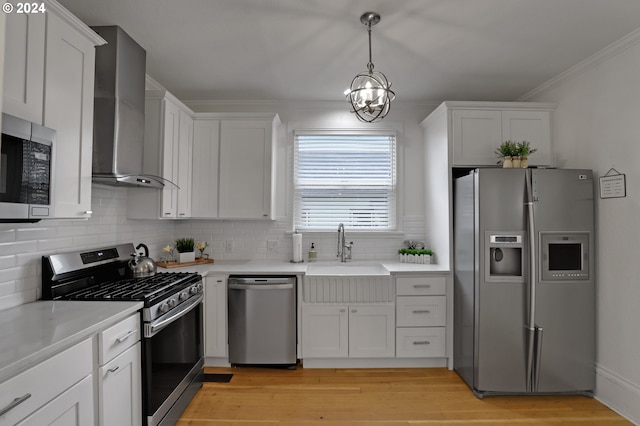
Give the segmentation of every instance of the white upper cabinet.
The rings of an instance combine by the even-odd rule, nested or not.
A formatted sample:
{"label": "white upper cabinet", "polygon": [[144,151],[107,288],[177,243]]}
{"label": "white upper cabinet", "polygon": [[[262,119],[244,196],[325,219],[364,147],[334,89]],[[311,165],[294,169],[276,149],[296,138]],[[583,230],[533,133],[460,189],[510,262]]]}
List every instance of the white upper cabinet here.
{"label": "white upper cabinet", "polygon": [[93,114],[95,47],[106,43],[103,39],[56,2],[47,0],[46,4],[46,14],[11,15],[6,17],[5,62],[3,101],[3,111],[56,130],[57,136],[54,146],[55,164],[53,180],[53,193],[56,218],[85,218],[91,215],[91,179],[93,136]]}
{"label": "white upper cabinet", "polygon": [[218,218],[218,173],[220,138],[220,120],[207,118],[201,119],[195,117],[193,131],[194,133],[192,175],[192,218]]}
{"label": "white upper cabinet", "polygon": [[200,113],[195,115],[194,122],[192,217],[198,218],[247,219],[273,219],[274,152],[273,147],[280,122],[277,114],[243,113]]}
{"label": "white upper cabinet", "polygon": [[446,113],[440,116],[448,120],[450,133],[448,142],[452,151],[452,166],[496,166],[499,160],[494,152],[502,142],[507,140],[520,141],[527,140],[538,151],[529,157],[529,165],[552,166],[551,113],[554,105],[537,103],[479,102],[446,102],[438,108],[446,108]]}
{"label": "white upper cabinet", "polygon": [[159,176],[167,181],[163,189],[139,188],[129,188],[128,193],[128,217],[140,219],[162,218],[166,219],[191,218],[192,188],[193,122],[192,111],[166,90],[146,91],[143,173],[150,175]]}
{"label": "white upper cabinet", "polygon": [[45,14],[11,14],[6,16],[5,41],[5,59],[3,102],[3,112],[34,122],[42,124],[43,114],[44,79],[45,45]]}
{"label": "white upper cabinet", "polygon": [[219,217],[224,218],[249,219],[273,219],[272,186],[274,169],[272,144],[274,143],[274,132],[279,123],[278,115],[268,118],[232,119],[221,120],[219,190]]}

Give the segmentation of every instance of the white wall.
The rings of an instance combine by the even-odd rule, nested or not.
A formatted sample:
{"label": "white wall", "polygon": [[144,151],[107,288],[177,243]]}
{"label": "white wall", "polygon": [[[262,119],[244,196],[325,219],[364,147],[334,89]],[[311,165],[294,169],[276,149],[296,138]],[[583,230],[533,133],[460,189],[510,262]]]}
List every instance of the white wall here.
{"label": "white wall", "polygon": [[527,96],[521,100],[558,102],[553,121],[553,136],[557,166],[567,168],[592,168],[597,176],[603,176],[611,167],[625,174],[627,194],[625,198],[599,199],[599,186],[596,190],[596,220],[597,350],[597,398],[640,425],[640,172],[640,32],[635,32]]}

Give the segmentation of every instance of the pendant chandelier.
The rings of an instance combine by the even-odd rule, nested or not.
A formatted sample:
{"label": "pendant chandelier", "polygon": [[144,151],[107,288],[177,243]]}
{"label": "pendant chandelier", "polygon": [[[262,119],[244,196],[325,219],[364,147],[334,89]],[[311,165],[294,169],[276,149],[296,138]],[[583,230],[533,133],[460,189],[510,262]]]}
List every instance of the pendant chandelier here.
{"label": "pendant chandelier", "polygon": [[351,106],[351,112],[356,114],[357,118],[361,121],[371,123],[381,121],[389,112],[391,103],[395,98],[395,94],[391,89],[391,84],[383,73],[374,71],[374,65],[372,61],[371,36],[371,27],[380,22],[380,15],[374,12],[366,12],[360,17],[360,21],[367,27],[369,44],[369,61],[367,65],[367,70],[355,76],[351,83],[350,88],[344,92],[347,100]]}

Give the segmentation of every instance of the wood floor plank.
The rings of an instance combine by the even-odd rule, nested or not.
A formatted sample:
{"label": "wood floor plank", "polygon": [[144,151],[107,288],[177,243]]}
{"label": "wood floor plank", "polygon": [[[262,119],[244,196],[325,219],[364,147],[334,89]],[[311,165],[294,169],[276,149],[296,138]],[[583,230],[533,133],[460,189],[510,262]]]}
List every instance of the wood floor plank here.
{"label": "wood floor plank", "polygon": [[443,368],[417,369],[302,369],[290,370],[262,368],[206,368],[207,373],[234,374],[229,383],[205,383],[183,414],[177,425],[211,426],[246,425],[364,426],[472,425],[565,426],[614,426],[631,424],[595,399],[581,396],[494,396],[477,399],[456,373]]}

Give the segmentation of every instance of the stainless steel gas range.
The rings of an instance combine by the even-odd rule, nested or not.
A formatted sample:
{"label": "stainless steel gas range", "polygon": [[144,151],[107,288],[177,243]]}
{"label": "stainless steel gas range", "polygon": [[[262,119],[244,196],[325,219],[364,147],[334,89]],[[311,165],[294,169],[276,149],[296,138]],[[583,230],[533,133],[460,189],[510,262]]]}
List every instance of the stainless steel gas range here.
{"label": "stainless steel gas range", "polygon": [[133,244],[129,243],[102,248],[63,253],[42,257],[42,297],[46,300],[118,301],[142,301],[144,305],[141,316],[143,326],[142,353],[143,425],[173,425],[202,385],[204,360],[203,345],[203,287],[201,275],[194,273],[158,273],[152,276],[141,278],[131,278],[127,264],[134,250]]}

